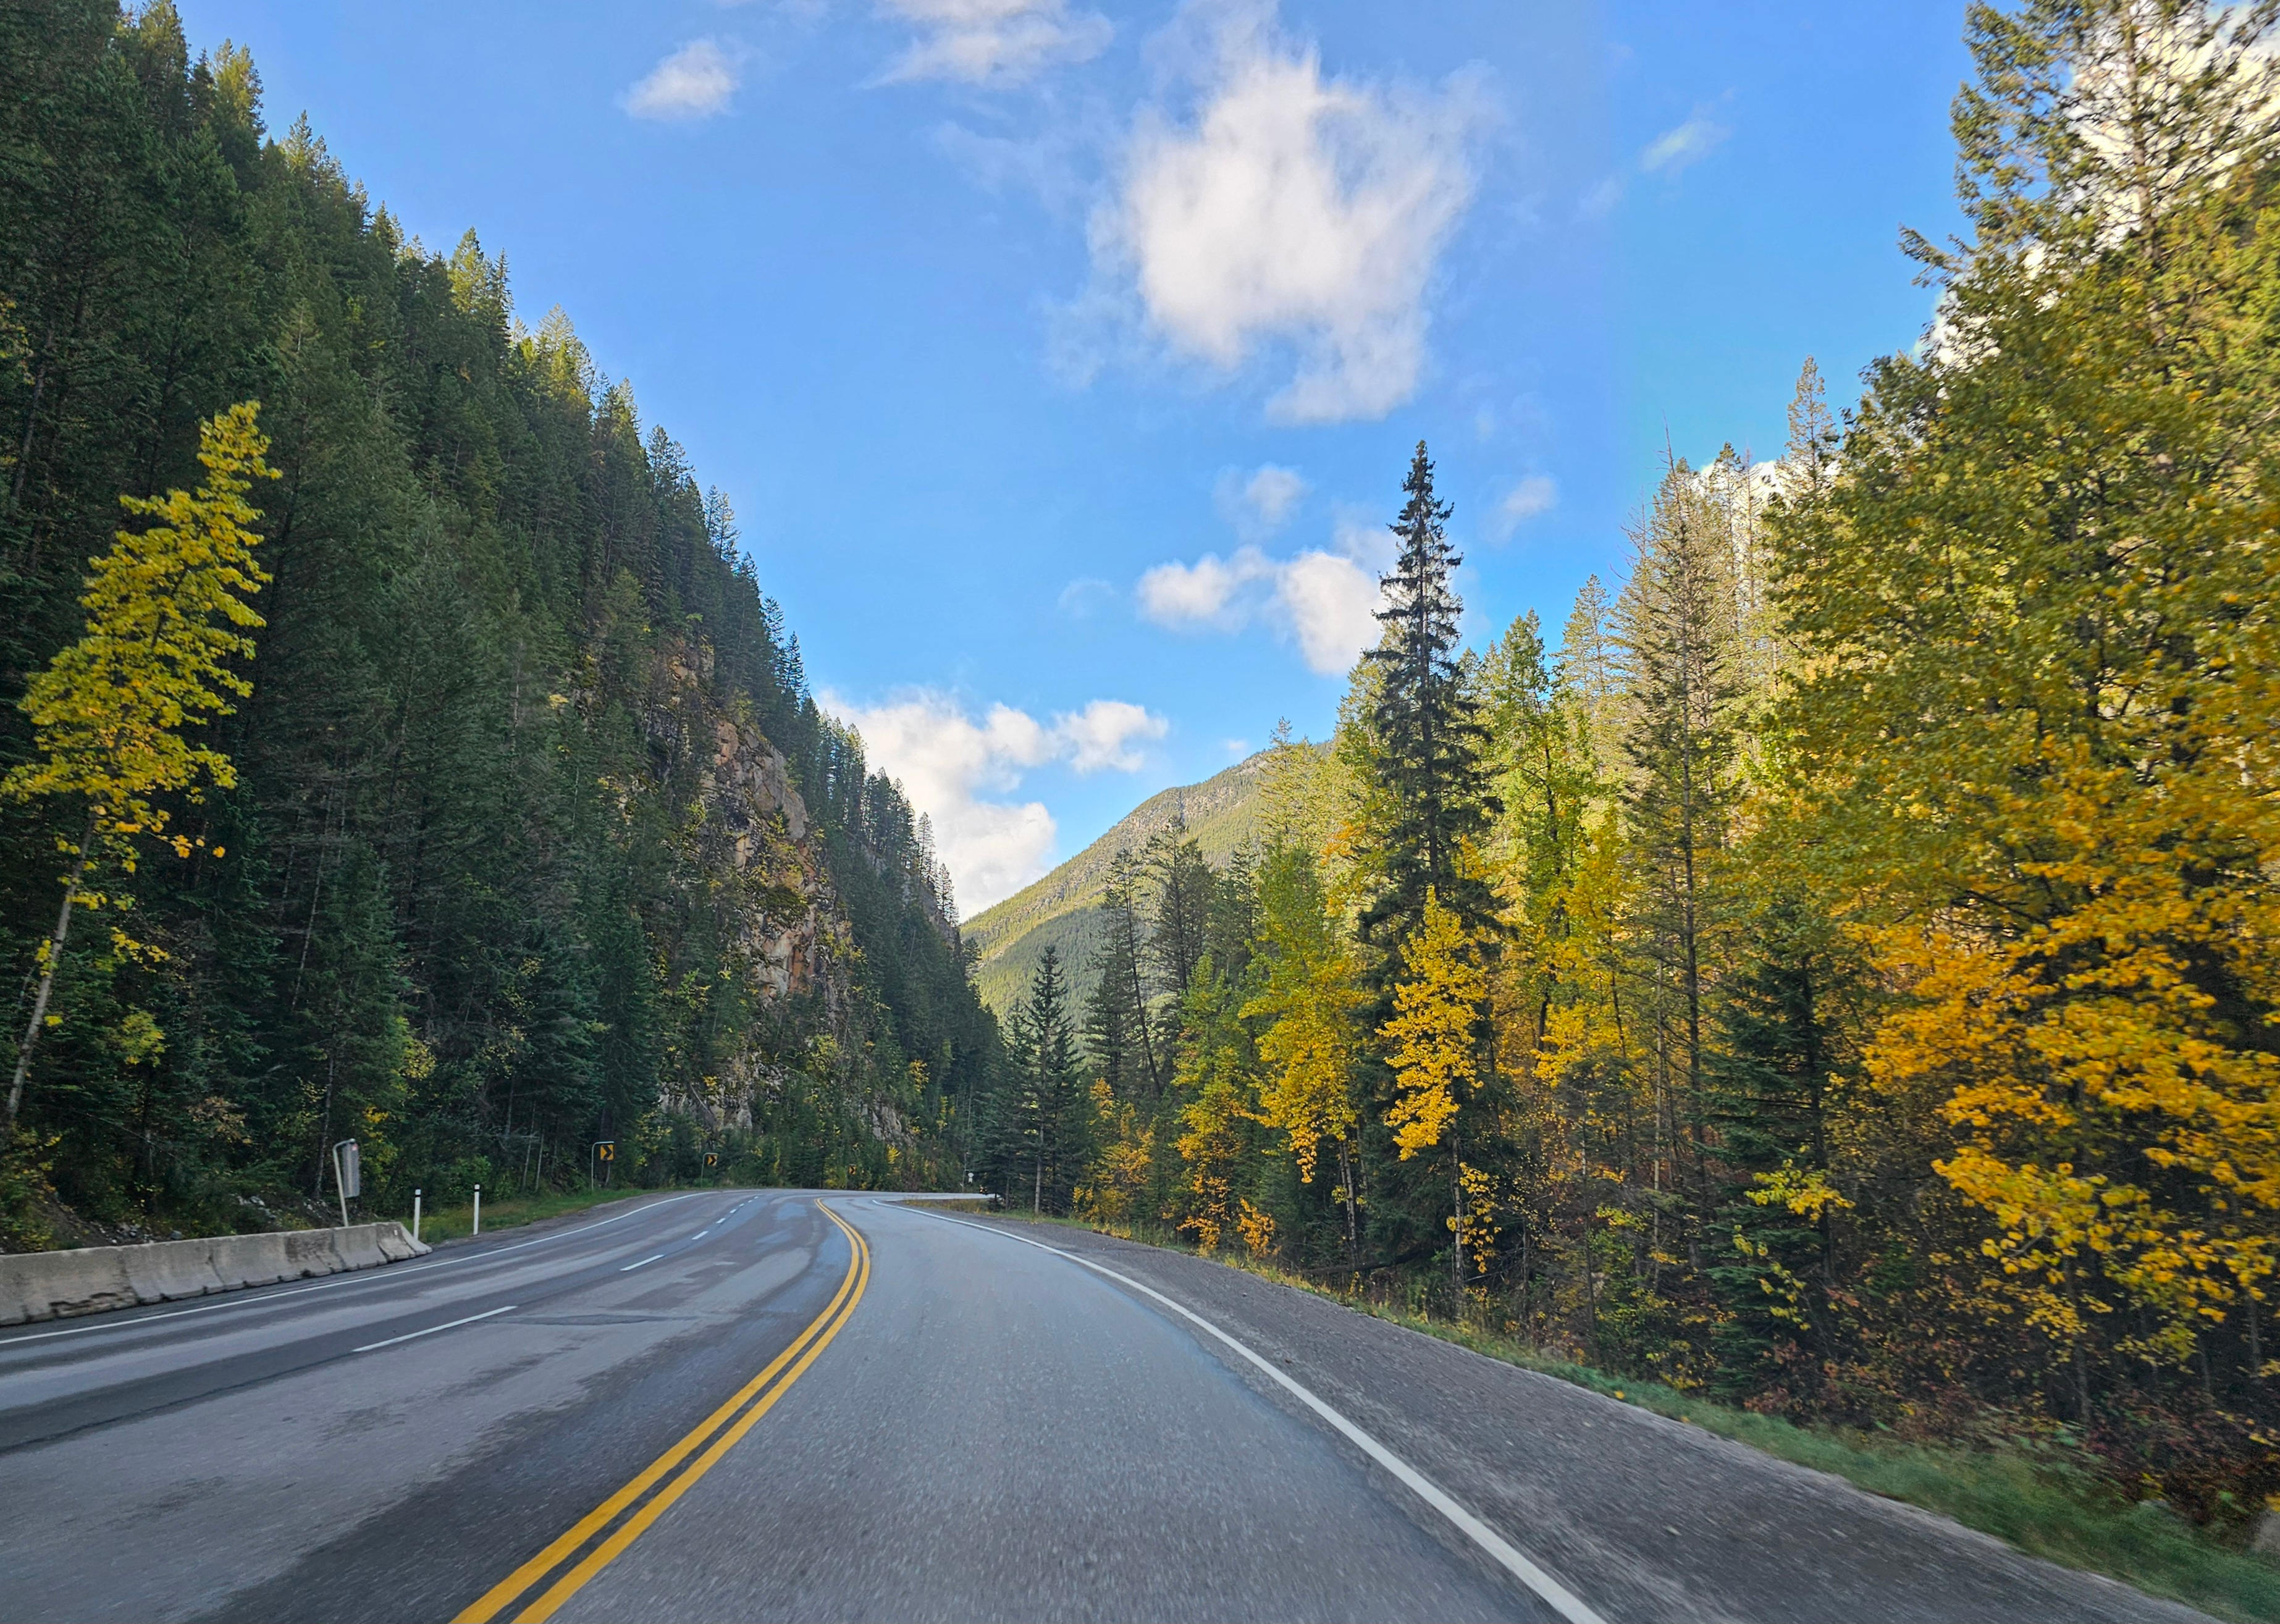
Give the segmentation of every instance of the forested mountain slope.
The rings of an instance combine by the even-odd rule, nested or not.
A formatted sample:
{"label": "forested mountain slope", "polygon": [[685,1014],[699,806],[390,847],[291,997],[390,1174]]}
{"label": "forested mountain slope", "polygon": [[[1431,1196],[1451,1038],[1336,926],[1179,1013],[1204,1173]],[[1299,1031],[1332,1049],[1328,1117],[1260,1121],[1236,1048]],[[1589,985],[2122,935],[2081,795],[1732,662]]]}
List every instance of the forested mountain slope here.
{"label": "forested mountain slope", "polygon": [[[125,518],[119,500],[196,486],[201,420],[253,400],[278,479],[261,481],[250,693],[196,739],[228,756],[236,778],[171,806],[186,857],[149,842],[132,872],[107,873],[66,943],[0,1189],[1,1243],[36,1243],[45,1185],[91,1215],[212,1228],[259,1215],[244,1202],[315,1196],[331,1140],[361,1139],[369,1194],[384,1211],[421,1183],[431,1201],[583,1166],[589,1141],[614,1136],[626,1173],[694,1172],[703,1143],[751,1175],[866,1184],[940,1177],[958,1109],[993,1064],[997,1028],[970,991],[924,823],[810,698],[797,646],[742,550],[729,505],[593,364],[559,311],[532,329],[516,317],[504,269],[470,234],[447,256],[405,237],[301,122],[278,140],[264,131],[255,65],[241,52],[193,61],[168,4],[126,17],[108,0],[0,11],[0,768],[27,761],[39,745],[16,698],[85,628],[81,582]],[[29,989],[82,810],[65,797],[0,804],[0,943]]]}
{"label": "forested mountain slope", "polygon": [[965,938],[975,951],[975,983],[984,1003],[1002,1016],[1025,994],[1044,948],[1053,946],[1080,987],[1088,985],[1100,934],[1099,904],[1109,881],[1110,866],[1120,850],[1140,854],[1151,838],[1182,819],[1209,860],[1219,865],[1258,835],[1261,827],[1260,774],[1269,752],[1259,752],[1199,783],[1167,789],[1149,797],[1097,840],[1035,883],[975,916],[965,927]]}

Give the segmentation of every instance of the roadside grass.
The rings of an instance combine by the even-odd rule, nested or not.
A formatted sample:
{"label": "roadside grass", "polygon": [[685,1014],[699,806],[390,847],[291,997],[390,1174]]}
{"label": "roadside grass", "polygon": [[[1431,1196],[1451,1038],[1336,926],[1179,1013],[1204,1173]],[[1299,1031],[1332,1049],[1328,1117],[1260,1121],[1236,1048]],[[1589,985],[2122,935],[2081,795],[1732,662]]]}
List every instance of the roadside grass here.
{"label": "roadside grass", "polygon": [[[566,1192],[550,1191],[507,1197],[494,1200],[486,1195],[481,1213],[484,1232],[512,1228],[659,1192],[623,1187]],[[428,1210],[423,1215],[420,1239],[430,1245],[466,1237],[472,1233],[472,1202],[456,1206]],[[409,1229],[412,1215],[407,1212],[395,1216]]]}
{"label": "roadside grass", "polygon": [[[2082,1467],[2062,1443],[2019,1439],[1987,1448],[1906,1442],[1850,1428],[1804,1425],[1718,1404],[1655,1382],[1630,1380],[1543,1353],[1514,1338],[1346,1294],[1250,1256],[1221,1253],[1219,1261],[1495,1358],[1577,1385],[1752,1447],[1787,1462],[1836,1475],[1868,1492],[1944,1515],[2033,1556],[2107,1576],[2230,1620],[2280,1624],[2280,1570],[2154,1503],[2133,1504]],[[1090,1231],[1202,1256],[1182,1235],[1152,1226],[1116,1226],[1011,1212],[1002,1215]]]}

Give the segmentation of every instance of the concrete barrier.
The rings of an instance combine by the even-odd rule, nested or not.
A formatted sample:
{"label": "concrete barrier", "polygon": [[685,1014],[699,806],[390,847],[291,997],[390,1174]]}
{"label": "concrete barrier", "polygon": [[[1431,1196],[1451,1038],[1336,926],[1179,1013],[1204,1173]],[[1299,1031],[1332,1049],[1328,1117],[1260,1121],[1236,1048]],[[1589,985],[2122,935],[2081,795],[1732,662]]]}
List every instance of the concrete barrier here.
{"label": "concrete barrier", "polygon": [[390,1221],[335,1228],[211,1237],[136,1245],[0,1255],[0,1326],[97,1312],[375,1266],[427,1253],[431,1248],[412,1239],[400,1224]]}

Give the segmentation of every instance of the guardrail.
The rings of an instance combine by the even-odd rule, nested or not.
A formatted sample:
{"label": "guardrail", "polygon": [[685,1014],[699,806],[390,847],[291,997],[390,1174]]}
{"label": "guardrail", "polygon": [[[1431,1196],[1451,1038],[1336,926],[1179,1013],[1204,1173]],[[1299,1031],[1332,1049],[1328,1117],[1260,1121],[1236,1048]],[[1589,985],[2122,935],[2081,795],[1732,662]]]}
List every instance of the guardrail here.
{"label": "guardrail", "polygon": [[412,1239],[399,1222],[389,1221],[333,1228],[199,1238],[144,1244],[0,1255],[0,1326],[87,1314],[375,1266],[427,1253],[431,1248]]}

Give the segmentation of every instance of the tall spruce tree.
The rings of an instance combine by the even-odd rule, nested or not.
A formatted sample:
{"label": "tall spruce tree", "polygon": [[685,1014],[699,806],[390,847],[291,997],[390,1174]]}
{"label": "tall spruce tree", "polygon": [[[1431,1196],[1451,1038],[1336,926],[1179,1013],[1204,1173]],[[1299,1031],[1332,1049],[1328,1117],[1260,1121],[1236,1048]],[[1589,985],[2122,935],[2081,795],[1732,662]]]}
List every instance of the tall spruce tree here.
{"label": "tall spruce tree", "polygon": [[1461,559],[1444,534],[1451,506],[1435,498],[1432,464],[1420,441],[1403,486],[1407,499],[1391,529],[1400,543],[1396,563],[1381,582],[1387,603],[1376,613],[1387,634],[1364,658],[1378,666],[1381,677],[1371,717],[1375,773],[1389,809],[1379,888],[1360,915],[1361,938],[1382,951],[1381,980],[1390,980],[1398,967],[1398,949],[1424,919],[1429,891],[1468,932],[1490,928],[1496,914],[1495,895],[1469,853],[1498,808],[1483,756],[1489,735],[1457,659],[1460,602],[1450,578]]}
{"label": "tall spruce tree", "polygon": [[1702,1119],[1706,1036],[1715,945],[1724,911],[1720,867],[1738,797],[1733,661],[1735,635],[1729,557],[1714,498],[1683,462],[1672,462],[1646,524],[1634,535],[1637,560],[1617,611],[1630,710],[1621,742],[1629,769],[1624,806],[1629,857],[1640,891],[1633,930],[1654,1025],[1652,1057],[1660,1154],[1677,1158],[1675,1171],[1690,1178],[1698,1206],[1709,1196]]}
{"label": "tall spruce tree", "polygon": [[1176,812],[1171,822],[1149,838],[1142,862],[1151,887],[1148,944],[1154,993],[1159,994],[1157,1051],[1167,1070],[1176,1062],[1176,1052],[1186,1023],[1186,1001],[1210,944],[1209,933],[1217,879],[1181,812]]}
{"label": "tall spruce tree", "polygon": [[1078,1073],[1077,1035],[1068,1005],[1067,989],[1056,946],[1047,946],[1033,975],[1028,994],[1012,1018],[1018,1091],[1012,1123],[1029,1178],[1029,1193],[1034,1211],[1067,1212],[1073,1183],[1085,1164],[1082,1111],[1084,1092]]}
{"label": "tall spruce tree", "polygon": [[1086,1005],[1085,1035],[1095,1070],[1118,1100],[1155,1099],[1162,1093],[1165,1071],[1159,1066],[1156,1035],[1152,1028],[1146,982],[1147,934],[1137,894],[1141,878],[1137,862],[1129,850],[1120,850],[1112,859],[1100,907],[1104,928],[1094,959],[1094,986]]}

